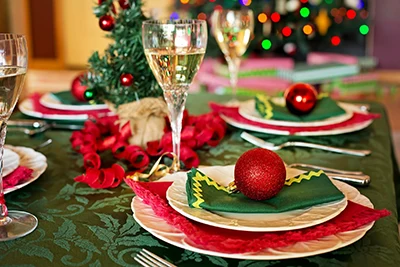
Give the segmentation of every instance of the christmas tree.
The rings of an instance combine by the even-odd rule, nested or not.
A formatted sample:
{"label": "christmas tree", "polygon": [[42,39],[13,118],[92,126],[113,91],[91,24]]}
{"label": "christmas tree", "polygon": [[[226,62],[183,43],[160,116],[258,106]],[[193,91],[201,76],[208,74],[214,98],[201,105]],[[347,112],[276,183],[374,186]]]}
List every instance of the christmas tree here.
{"label": "christmas tree", "polygon": [[[366,36],[369,31],[368,21],[369,17],[368,8],[368,1],[363,0],[248,0],[177,0],[178,12],[171,14],[171,19],[179,16],[210,20],[213,10],[227,8],[233,9],[246,7],[253,10],[255,23],[254,38],[249,47],[247,54],[273,54],[289,56],[299,60],[304,60],[310,51],[323,51],[350,54],[361,56],[365,53]],[[207,50],[209,56],[222,55],[213,37],[209,39],[209,44]]]}
{"label": "christmas tree", "polygon": [[134,101],[144,97],[161,96],[162,92],[147,62],[142,45],[141,29],[143,21],[147,19],[142,12],[142,0],[118,0],[118,10],[113,0],[99,0],[97,5],[94,9],[94,13],[99,19],[99,26],[105,31],[111,32],[106,36],[114,40],[103,53],[96,52],[89,58],[89,71],[85,83],[88,87],[85,93],[85,97],[89,100],[110,102],[117,107],[122,104]]}

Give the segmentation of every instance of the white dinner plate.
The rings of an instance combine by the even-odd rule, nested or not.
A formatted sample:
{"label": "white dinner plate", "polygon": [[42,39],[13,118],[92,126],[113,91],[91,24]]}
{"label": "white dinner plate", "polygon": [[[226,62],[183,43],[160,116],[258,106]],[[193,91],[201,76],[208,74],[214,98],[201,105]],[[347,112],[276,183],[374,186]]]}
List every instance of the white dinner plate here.
{"label": "white dinner plate", "polygon": [[[349,104],[345,103],[337,103],[346,113],[338,116],[331,117],[327,119],[315,121],[306,122],[286,121],[282,120],[266,119],[261,116],[258,112],[255,107],[255,99],[240,103],[239,110],[239,114],[245,118],[252,121],[273,125],[280,126],[303,127],[312,127],[325,126],[340,123],[348,120],[352,118],[354,110],[354,105]],[[282,102],[283,98],[279,98],[274,100]]]}
{"label": "white dinner plate", "polygon": [[[336,135],[348,133],[358,131],[364,129],[370,125],[373,121],[373,119],[367,121],[349,126],[341,127],[329,130],[309,131],[302,131],[294,133],[292,135],[302,136],[317,136]],[[220,117],[227,123],[237,128],[245,130],[263,133],[267,134],[280,135],[291,135],[289,131],[278,130],[259,127],[238,122],[220,113]]]}
{"label": "white dinner plate", "polygon": [[[267,214],[261,213],[234,213],[209,211],[205,209],[198,209],[189,207],[186,191],[186,185],[187,175],[184,171],[169,175],[175,181],[169,188],[166,195],[171,207],[184,216],[198,222],[216,227],[234,230],[256,232],[283,231],[294,230],[313,226],[329,220],[335,217],[343,211],[347,205],[347,199],[345,198],[339,201],[313,206],[313,207],[280,213]],[[217,166],[200,168],[199,170],[223,186],[228,186],[229,183],[234,180],[234,165],[228,166]],[[287,169],[287,178],[294,177],[304,172],[296,169]],[[342,191],[347,189],[338,188]]]}
{"label": "white dinner plate", "polygon": [[[369,126],[373,121],[373,119],[367,121],[351,125],[328,130],[308,131],[300,131],[292,134],[292,135],[303,136],[317,136],[336,135],[358,131],[363,129]],[[220,114],[220,117],[227,123],[237,128],[245,130],[263,133],[267,134],[280,135],[291,135],[290,131],[272,129],[251,125],[245,123],[239,122],[227,116]],[[360,113],[366,113],[361,111],[359,107],[355,105],[345,103],[347,109]]]}
{"label": "white dinner plate", "polygon": [[46,157],[42,154],[30,148],[17,146],[11,146],[7,145],[6,147],[19,155],[20,159],[20,166],[24,166],[33,170],[31,178],[23,183],[10,188],[4,190],[5,194],[9,193],[24,187],[38,179],[42,173],[46,170],[47,166],[47,161]]}
{"label": "white dinner plate", "polygon": [[62,120],[81,121],[85,121],[90,117],[86,114],[73,115],[55,114],[45,114],[34,110],[32,100],[28,98],[24,100],[18,106],[20,111],[24,114],[32,117],[45,119],[58,120]]}
{"label": "white dinner plate", "polygon": [[48,108],[61,110],[74,111],[82,111],[97,110],[106,109],[108,108],[106,104],[97,104],[93,105],[88,103],[86,104],[76,105],[64,104],[52,93],[46,93],[41,96],[40,100],[40,104]]}
{"label": "white dinner plate", "polygon": [[[361,239],[369,229],[373,226],[374,222],[365,225],[355,230],[343,232],[337,234],[324,237],[317,240],[302,242],[298,242],[292,245],[284,247],[272,249],[266,249],[257,253],[245,253],[231,254],[218,252],[202,248],[190,241],[183,232],[172,226],[156,215],[150,207],[142,202],[138,197],[134,197],[131,204],[135,220],[146,230],[156,237],[172,245],[195,252],[214,256],[238,259],[259,260],[280,260],[284,259],[306,257],[326,253],[349,245]],[[335,180],[335,184],[351,194],[347,194],[347,198],[354,202],[373,209],[373,205],[368,198],[362,195],[354,187]]]}
{"label": "white dinner plate", "polygon": [[3,161],[3,174],[2,172],[3,177],[4,177],[11,173],[16,169],[18,168],[20,162],[20,158],[18,154],[11,150],[7,148],[4,148]]}

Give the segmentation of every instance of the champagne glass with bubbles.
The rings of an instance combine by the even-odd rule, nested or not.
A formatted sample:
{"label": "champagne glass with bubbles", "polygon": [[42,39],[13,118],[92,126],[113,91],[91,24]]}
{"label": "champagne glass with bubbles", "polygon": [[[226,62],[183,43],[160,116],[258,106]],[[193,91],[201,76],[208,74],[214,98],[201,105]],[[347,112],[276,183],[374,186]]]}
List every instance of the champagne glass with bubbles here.
{"label": "champagne glass with bubbles", "polygon": [[3,154],[6,135],[7,121],[12,113],[17,102],[23,86],[27,69],[28,54],[26,41],[24,36],[16,34],[0,34],[0,241],[6,241],[24,236],[32,232],[37,226],[38,222],[36,217],[26,212],[20,211],[8,211],[5,203],[2,179],[3,163]]}
{"label": "champagne glass with bubbles", "polygon": [[247,9],[233,10],[228,9],[222,10],[217,9],[214,12],[211,19],[212,23],[212,32],[220,48],[224,55],[228,65],[230,80],[233,98],[236,99],[238,76],[241,60],[241,58],[246,51],[253,37],[254,25],[254,16],[252,10]]}
{"label": "champagne glass with bubbles", "polygon": [[180,147],[180,139],[182,127],[182,119],[186,101],[188,90],[199,68],[205,53],[207,42],[207,26],[205,20],[150,20],[143,22],[142,29],[142,39],[146,57],[152,71],[159,84],[162,88],[169,112],[169,117],[172,129],[173,151],[178,158],[179,165]]}

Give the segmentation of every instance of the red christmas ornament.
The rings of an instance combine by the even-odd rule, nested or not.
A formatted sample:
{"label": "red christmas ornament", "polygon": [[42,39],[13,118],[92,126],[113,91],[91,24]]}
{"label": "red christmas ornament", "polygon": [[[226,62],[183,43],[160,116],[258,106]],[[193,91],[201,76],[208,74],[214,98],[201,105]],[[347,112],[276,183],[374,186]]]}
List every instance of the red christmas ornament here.
{"label": "red christmas ornament", "polygon": [[286,102],[286,106],[289,110],[291,112],[298,115],[303,115],[308,113],[312,111],[312,109],[316,106],[318,94],[316,90],[312,85],[303,83],[297,83],[286,89],[284,95]]}
{"label": "red christmas ornament", "polygon": [[273,197],[278,194],[284,185],[286,177],[286,168],[281,158],[275,153],[269,150],[261,148],[255,148],[244,153],[238,160],[235,166],[234,175],[234,182],[238,190],[246,196],[255,200],[265,200]]}
{"label": "red christmas ornament", "polygon": [[75,78],[74,79],[72,82],[71,87],[71,93],[77,100],[82,102],[86,102],[85,96],[85,91],[87,90],[87,86],[83,85],[81,82],[84,77],[84,74],[81,74]]}
{"label": "red christmas ornament", "polygon": [[130,7],[130,3],[129,0],[120,0],[118,1],[120,6],[122,9],[126,9]]}
{"label": "red christmas ornament", "polygon": [[124,86],[131,86],[133,84],[134,80],[134,78],[132,74],[128,73],[125,73],[120,76],[120,83]]}
{"label": "red christmas ornament", "polygon": [[103,15],[105,16],[100,17],[99,21],[99,25],[102,30],[107,31],[111,31],[114,27],[115,26],[114,19],[112,16],[108,15]]}

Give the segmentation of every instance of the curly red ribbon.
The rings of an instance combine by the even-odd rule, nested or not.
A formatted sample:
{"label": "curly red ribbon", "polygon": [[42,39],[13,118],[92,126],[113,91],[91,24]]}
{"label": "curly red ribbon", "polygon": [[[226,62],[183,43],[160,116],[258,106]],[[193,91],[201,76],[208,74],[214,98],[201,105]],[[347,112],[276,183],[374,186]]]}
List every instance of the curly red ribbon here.
{"label": "curly red ribbon", "polygon": [[[72,148],[77,152],[83,155],[83,166],[87,172],[75,178],[75,181],[85,183],[94,188],[112,188],[118,186],[125,176],[125,171],[123,167],[116,163],[109,168],[101,168],[102,162],[99,152],[111,151],[114,157],[119,160],[128,162],[130,167],[136,171],[143,171],[147,168],[154,157],[158,157],[164,153],[172,150],[172,132],[168,121],[164,130],[164,134],[160,140],[148,142],[146,150],[138,146],[128,144],[128,140],[132,135],[130,128],[129,122],[121,126],[117,123],[118,117],[113,116],[99,118],[93,117],[86,121],[82,130],[73,132],[70,138]],[[195,150],[208,146],[213,147],[218,145],[225,135],[226,131],[226,125],[216,112],[195,116],[190,116],[186,110],[183,117],[183,123],[181,137],[181,152],[180,159],[187,169],[198,166],[200,162],[199,158]]]}

